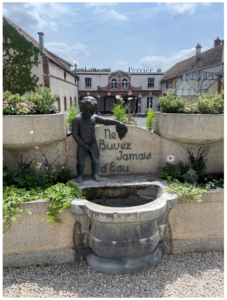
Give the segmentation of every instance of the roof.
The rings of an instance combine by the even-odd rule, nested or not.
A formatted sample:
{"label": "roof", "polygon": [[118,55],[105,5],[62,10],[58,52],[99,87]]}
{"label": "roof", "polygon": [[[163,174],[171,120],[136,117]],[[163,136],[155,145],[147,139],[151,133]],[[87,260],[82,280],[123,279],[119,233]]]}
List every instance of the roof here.
{"label": "roof", "polygon": [[[50,59],[52,61],[56,64],[62,68],[66,71],[75,76],[78,77],[76,74],[71,71],[66,69],[64,65],[59,62],[60,61],[55,58],[58,58],[70,65],[72,65],[71,64],[50,51],[44,47],[44,51],[43,51]],[[26,32],[21,28],[14,23],[6,17],[4,16],[5,19],[10,23],[22,34],[29,40],[37,47],[39,48],[39,42],[38,42]]]}
{"label": "roof", "polygon": [[223,63],[222,62],[223,44],[214,47],[206,51],[202,52],[199,61],[195,62],[195,55],[191,57],[176,64],[168,70],[165,72],[163,80],[167,80],[175,78],[180,77],[183,73],[200,69]]}

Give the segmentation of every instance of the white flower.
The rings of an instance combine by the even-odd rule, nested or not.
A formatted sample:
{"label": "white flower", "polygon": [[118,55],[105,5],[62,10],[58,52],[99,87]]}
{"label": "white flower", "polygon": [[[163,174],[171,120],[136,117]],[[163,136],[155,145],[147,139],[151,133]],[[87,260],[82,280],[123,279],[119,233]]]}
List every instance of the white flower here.
{"label": "white flower", "polygon": [[30,134],[33,134],[33,131],[30,131]]}
{"label": "white flower", "polygon": [[122,97],[120,95],[116,95],[116,99],[120,99]]}
{"label": "white flower", "polygon": [[129,97],[128,99],[129,101],[133,99],[133,97]]}

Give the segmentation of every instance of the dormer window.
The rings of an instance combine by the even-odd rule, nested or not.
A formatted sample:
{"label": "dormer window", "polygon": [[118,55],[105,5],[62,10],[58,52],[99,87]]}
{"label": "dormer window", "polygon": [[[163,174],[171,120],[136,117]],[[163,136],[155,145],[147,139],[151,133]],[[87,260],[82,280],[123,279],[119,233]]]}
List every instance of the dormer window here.
{"label": "dormer window", "polygon": [[128,87],[128,80],[127,79],[123,79],[122,82],[122,87],[123,89],[127,89]]}
{"label": "dormer window", "polygon": [[111,82],[111,89],[114,89],[115,88],[116,90],[117,86],[117,80],[116,79],[112,79]]}

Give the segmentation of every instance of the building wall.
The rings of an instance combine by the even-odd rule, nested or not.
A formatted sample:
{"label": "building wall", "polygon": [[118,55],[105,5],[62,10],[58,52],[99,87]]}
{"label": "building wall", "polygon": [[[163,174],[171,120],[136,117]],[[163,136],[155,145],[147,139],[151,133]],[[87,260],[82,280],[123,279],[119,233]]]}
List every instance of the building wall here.
{"label": "building wall", "polygon": [[[108,73],[106,74],[88,74],[90,73],[84,74],[78,73],[76,74],[80,77],[79,84],[79,90],[97,90],[98,85],[99,86],[103,87],[107,85],[108,83]],[[85,78],[92,78],[92,86],[90,87],[86,87],[85,89]]]}
{"label": "building wall", "polygon": [[53,76],[60,78],[64,80],[64,71],[66,74],[66,81],[71,82],[71,83],[75,84],[75,77],[66,71],[63,70],[63,69],[52,63],[50,63],[50,74]]}
{"label": "building wall", "polygon": [[148,92],[147,96],[143,96],[141,100],[141,113],[144,114],[145,114],[147,109],[148,109],[147,106],[147,97],[153,97],[153,101],[152,105],[153,104],[151,108],[155,111],[158,111],[157,105],[159,104],[158,101],[159,97],[158,96],[150,95]]}
{"label": "building wall", "polygon": [[[169,80],[169,82],[172,82],[172,91],[174,92],[176,89],[180,84],[182,80],[182,77],[178,77],[178,78],[173,79],[175,80]],[[167,87],[169,88],[166,88],[166,82],[165,82],[161,84],[162,96],[163,96],[169,92],[171,88]]]}
{"label": "building wall", "polygon": [[[160,90],[161,88],[161,80],[163,79],[164,75],[155,75],[151,74],[139,75],[135,75],[131,74],[131,84],[134,86],[141,86],[142,88],[142,90]],[[148,87],[148,78],[154,78],[154,87]]]}
{"label": "building wall", "polygon": [[[67,103],[67,108],[69,107],[70,103],[70,97],[72,97],[72,101],[74,104],[74,97],[76,97],[78,104],[78,87],[74,84],[68,83],[62,80],[51,77],[50,78],[51,93],[52,95],[57,94],[60,98],[61,112],[65,112],[64,97],[66,97]],[[57,100],[55,104],[58,109],[59,109]]]}

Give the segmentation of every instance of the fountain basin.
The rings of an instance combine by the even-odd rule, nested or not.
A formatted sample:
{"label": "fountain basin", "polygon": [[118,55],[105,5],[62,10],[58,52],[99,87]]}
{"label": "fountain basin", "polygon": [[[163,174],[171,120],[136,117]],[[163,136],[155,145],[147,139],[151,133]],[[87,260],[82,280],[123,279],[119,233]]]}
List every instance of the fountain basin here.
{"label": "fountain basin", "polygon": [[86,200],[74,199],[71,203],[71,212],[76,215],[78,219],[86,220],[86,224],[89,224],[87,238],[89,246],[94,252],[87,257],[88,264],[96,271],[111,274],[131,274],[149,270],[156,267],[161,260],[162,252],[160,249],[159,244],[165,236],[167,227],[167,218],[170,209],[178,203],[178,196],[163,192],[163,185],[157,182],[152,183],[142,183],[125,184],[121,186],[89,187],[83,189]]}

